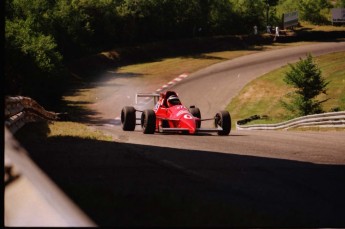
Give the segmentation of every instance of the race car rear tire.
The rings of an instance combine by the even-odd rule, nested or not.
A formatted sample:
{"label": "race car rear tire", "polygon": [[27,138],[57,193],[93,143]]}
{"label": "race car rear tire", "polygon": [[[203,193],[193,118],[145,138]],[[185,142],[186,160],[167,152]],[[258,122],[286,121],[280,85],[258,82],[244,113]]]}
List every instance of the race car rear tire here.
{"label": "race car rear tire", "polygon": [[229,134],[231,130],[231,117],[229,112],[224,110],[219,112],[218,112],[215,117],[215,126],[217,128],[219,126],[223,129],[218,131],[218,135],[229,135]]}
{"label": "race car rear tire", "polygon": [[141,124],[143,131],[144,134],[154,134],[156,127],[156,116],[153,110],[146,110],[142,113],[141,120]]}
{"label": "race car rear tire", "polygon": [[122,129],[125,131],[133,131],[135,130],[136,122],[136,111],[134,107],[128,106],[124,106],[121,112],[121,119]]}
{"label": "race car rear tire", "polygon": [[[198,118],[201,119],[201,116],[200,109],[194,106],[192,107],[190,107],[189,110],[190,112],[193,116]],[[200,128],[201,126],[201,121],[198,121],[196,124],[197,128]]]}

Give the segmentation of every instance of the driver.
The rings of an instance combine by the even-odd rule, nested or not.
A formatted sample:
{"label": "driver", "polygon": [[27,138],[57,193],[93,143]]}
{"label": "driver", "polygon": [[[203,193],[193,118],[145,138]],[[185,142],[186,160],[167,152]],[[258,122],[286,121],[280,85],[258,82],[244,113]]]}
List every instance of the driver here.
{"label": "driver", "polygon": [[177,105],[181,105],[181,103],[178,97],[174,95],[171,95],[167,100],[168,107],[171,107]]}

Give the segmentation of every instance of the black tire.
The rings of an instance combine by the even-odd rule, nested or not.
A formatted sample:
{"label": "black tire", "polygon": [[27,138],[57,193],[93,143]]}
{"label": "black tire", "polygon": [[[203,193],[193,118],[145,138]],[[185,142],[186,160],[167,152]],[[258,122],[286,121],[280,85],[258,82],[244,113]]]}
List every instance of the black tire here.
{"label": "black tire", "polygon": [[146,110],[142,113],[141,120],[141,124],[143,131],[144,134],[154,134],[156,127],[156,116],[153,110]]}
{"label": "black tire", "polygon": [[133,131],[135,130],[136,122],[136,111],[134,107],[128,106],[126,106],[122,109],[121,114],[121,119],[122,129],[125,131]]}
{"label": "black tire", "polygon": [[231,130],[231,117],[229,112],[224,110],[219,112],[218,112],[215,117],[215,126],[216,128],[219,126],[223,129],[218,131],[218,135],[222,135],[222,136],[226,135],[230,135],[229,134]]}
{"label": "black tire", "polygon": [[[190,112],[193,116],[198,118],[201,119],[201,114],[199,108],[192,106],[194,107],[190,107],[189,110]],[[200,128],[201,126],[201,121],[198,121],[196,124],[197,128]]]}

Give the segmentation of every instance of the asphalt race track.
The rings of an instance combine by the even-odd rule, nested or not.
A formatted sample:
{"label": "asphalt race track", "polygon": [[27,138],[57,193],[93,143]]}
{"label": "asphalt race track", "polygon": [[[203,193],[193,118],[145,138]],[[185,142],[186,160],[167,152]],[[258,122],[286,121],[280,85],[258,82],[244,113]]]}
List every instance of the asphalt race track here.
{"label": "asphalt race track", "polygon": [[[240,131],[232,130],[229,136],[219,136],[215,134],[189,135],[163,134],[143,135],[139,125],[134,132],[122,132],[118,117],[123,106],[134,105],[136,92],[153,92],[162,85],[155,85],[134,74],[118,74],[111,72],[106,72],[99,83],[92,85],[98,88],[97,102],[89,107],[96,113],[88,125],[113,136],[114,142],[99,142],[91,140],[81,140],[68,152],[50,152],[49,156],[44,152],[33,152],[32,156],[37,162],[99,226],[207,226],[270,227],[345,227],[344,207],[345,203],[345,132],[255,131]],[[259,76],[272,70],[305,57],[308,52],[315,56],[338,51],[345,51],[345,43],[325,42],[253,54],[217,64],[191,74],[184,80],[170,88],[178,92],[183,103],[188,106],[193,104],[200,108],[202,117],[211,117],[218,111],[224,108],[246,83]],[[59,142],[58,138],[46,143],[56,150]],[[82,147],[87,144],[88,148]]]}
{"label": "asphalt race track", "polygon": [[[137,126],[136,132],[125,132],[121,130],[119,118],[122,106],[131,105],[143,109],[152,107],[154,103],[148,102],[145,106],[135,105],[135,92],[151,92],[160,85],[143,84],[142,79],[134,77],[127,78],[115,76],[109,83],[110,87],[114,88],[111,93],[106,94],[103,89],[103,98],[93,106],[98,109],[100,118],[95,126],[113,135],[118,141],[128,143],[196,150],[207,150],[213,152],[258,156],[302,161],[314,163],[339,164],[345,164],[345,150],[344,132],[310,132],[274,131],[240,131],[232,130],[229,137],[220,137],[216,135],[188,136],[182,135],[167,135],[157,134],[153,136],[148,136],[141,134],[141,127]],[[201,109],[202,118],[213,117],[216,112],[225,108],[233,96],[237,94],[245,84],[259,76],[288,63],[293,63],[306,56],[306,53],[310,53],[314,56],[345,50],[345,43],[331,43],[314,44],[258,53],[213,65],[190,75],[187,79],[168,89],[177,91],[182,101],[186,106],[195,105]],[[203,126],[212,125],[205,122]],[[102,82],[103,86],[108,82]]]}
{"label": "asphalt race track", "polygon": [[[118,118],[122,107],[126,105],[134,105],[135,92],[152,92],[161,85],[152,85],[138,77],[128,77],[121,75],[113,75],[110,80],[101,84],[110,83],[112,90],[103,90],[102,99],[92,107],[99,111],[94,127],[112,135],[117,142],[131,145],[130,153],[140,155],[165,167],[175,170],[215,188],[213,195],[209,194],[209,198],[239,207],[236,211],[241,219],[224,220],[208,219],[209,225],[264,226],[345,226],[344,208],[345,204],[345,132],[304,132],[282,131],[231,131],[230,136],[222,137],[212,134],[205,134],[196,136],[180,135],[143,135],[139,125],[135,132],[122,132]],[[193,104],[200,108],[202,117],[212,117],[219,110],[223,109],[245,84],[261,75],[288,63],[293,63],[310,53],[314,56],[345,50],[345,43],[335,43],[331,42],[314,44],[258,53],[217,64],[191,74],[187,79],[169,88],[178,92],[183,103],[188,106]],[[196,220],[195,225],[203,224],[203,220]]]}

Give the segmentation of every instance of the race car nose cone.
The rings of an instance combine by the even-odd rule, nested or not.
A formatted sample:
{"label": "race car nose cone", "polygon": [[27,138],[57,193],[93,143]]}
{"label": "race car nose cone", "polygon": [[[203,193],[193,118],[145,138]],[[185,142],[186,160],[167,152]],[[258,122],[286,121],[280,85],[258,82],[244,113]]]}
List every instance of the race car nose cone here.
{"label": "race car nose cone", "polygon": [[190,134],[195,134],[196,130],[196,122],[195,118],[190,115],[184,115],[180,120],[180,127],[183,128],[188,128]]}

